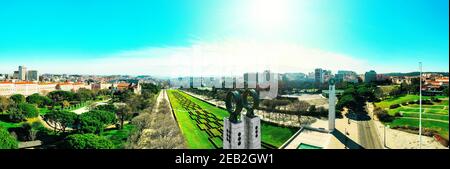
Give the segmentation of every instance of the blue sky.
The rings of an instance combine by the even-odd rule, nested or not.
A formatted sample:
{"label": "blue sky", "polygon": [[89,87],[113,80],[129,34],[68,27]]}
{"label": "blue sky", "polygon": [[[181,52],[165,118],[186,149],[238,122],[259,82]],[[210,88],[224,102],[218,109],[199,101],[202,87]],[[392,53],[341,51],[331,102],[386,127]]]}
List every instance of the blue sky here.
{"label": "blue sky", "polygon": [[[120,1],[106,0],[54,0],[32,1],[0,1],[0,73],[10,73],[19,65],[25,65],[42,73],[127,74],[176,75],[195,72],[208,72],[218,74],[231,67],[235,73],[249,70],[242,68],[257,69],[273,69],[283,72],[309,72],[316,66],[334,70],[343,69],[351,69],[360,73],[372,69],[382,72],[417,71],[417,61],[424,61],[424,71],[448,71],[449,51],[449,0],[338,0],[334,1],[324,0],[305,1],[297,0],[250,0],[246,1],[234,0],[211,1],[199,0]],[[246,63],[236,64],[226,60],[242,59]],[[261,64],[256,68],[251,61],[259,58]],[[202,65],[191,60],[201,60]]]}

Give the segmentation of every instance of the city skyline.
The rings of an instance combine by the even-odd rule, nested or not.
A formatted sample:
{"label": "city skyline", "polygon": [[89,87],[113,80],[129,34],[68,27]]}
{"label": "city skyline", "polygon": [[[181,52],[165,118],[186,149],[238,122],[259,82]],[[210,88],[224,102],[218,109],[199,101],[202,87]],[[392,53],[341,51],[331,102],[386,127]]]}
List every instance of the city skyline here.
{"label": "city skyline", "polygon": [[4,26],[0,28],[0,72],[8,73],[19,65],[26,65],[44,73],[79,74],[95,74],[110,75],[115,74],[169,76],[228,75],[269,69],[278,72],[311,72],[316,68],[322,68],[336,72],[340,70],[352,70],[360,74],[370,70],[374,70],[381,73],[418,71],[418,61],[424,62],[424,71],[448,72],[448,1],[409,1],[407,5],[401,1],[370,1],[366,2],[352,1],[327,2],[319,1],[267,1],[222,1],[218,2],[184,1],[171,3],[163,2],[143,2],[135,3],[98,1],[94,2],[80,1],[70,3],[53,1],[41,2],[0,2],[0,19]]}

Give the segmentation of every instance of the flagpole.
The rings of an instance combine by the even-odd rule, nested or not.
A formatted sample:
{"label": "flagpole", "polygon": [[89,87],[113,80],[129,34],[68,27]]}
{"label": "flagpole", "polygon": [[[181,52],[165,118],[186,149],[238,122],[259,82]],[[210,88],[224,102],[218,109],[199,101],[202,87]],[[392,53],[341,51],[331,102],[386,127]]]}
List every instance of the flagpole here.
{"label": "flagpole", "polygon": [[419,96],[419,107],[420,105],[419,112],[419,149],[422,149],[422,62],[419,62],[420,74],[419,81],[420,79]]}

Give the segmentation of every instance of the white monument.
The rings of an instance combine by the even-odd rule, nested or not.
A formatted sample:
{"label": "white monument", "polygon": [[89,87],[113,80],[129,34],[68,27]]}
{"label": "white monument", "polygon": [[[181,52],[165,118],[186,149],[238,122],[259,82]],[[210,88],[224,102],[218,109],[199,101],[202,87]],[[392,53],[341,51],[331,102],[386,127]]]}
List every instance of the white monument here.
{"label": "white monument", "polygon": [[244,116],[245,122],[246,135],[247,143],[246,142],[247,147],[245,148],[250,149],[261,149],[261,133],[260,118],[256,116],[252,117],[250,117]]}
{"label": "white monument", "polygon": [[246,147],[245,129],[244,124],[242,121],[236,122],[231,122],[229,118],[225,118],[224,120],[224,124],[223,137],[224,135],[223,142],[223,148],[226,149],[245,149]]}
{"label": "white monument", "polygon": [[329,82],[329,100],[328,121],[329,125],[328,128],[329,132],[333,132],[335,128],[335,110],[336,102],[335,85],[335,81],[334,79],[330,79]]}
{"label": "white monument", "polygon": [[[261,125],[260,118],[257,116],[255,116],[253,111],[259,104],[259,98],[255,90],[246,90],[242,96],[237,91],[229,92],[227,95],[226,104],[227,110],[230,114],[230,118],[224,118],[223,143],[223,149],[261,149]],[[251,96],[253,100],[253,104],[248,104],[247,96]],[[244,107],[248,111],[243,117],[240,113]],[[232,106],[234,102],[235,106]]]}

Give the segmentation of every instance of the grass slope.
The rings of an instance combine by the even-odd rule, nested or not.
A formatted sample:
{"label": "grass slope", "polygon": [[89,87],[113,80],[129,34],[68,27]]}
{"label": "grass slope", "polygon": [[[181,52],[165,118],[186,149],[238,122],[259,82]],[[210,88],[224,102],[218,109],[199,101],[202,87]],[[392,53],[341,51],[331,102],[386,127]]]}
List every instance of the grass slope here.
{"label": "grass slope", "polygon": [[[189,99],[196,104],[198,104],[202,109],[212,113],[218,117],[223,124],[223,118],[229,116],[228,112],[224,110],[211,105],[189,95],[183,92],[176,90],[168,90],[168,94],[173,108],[179,125],[184,136],[186,140],[188,148],[197,149],[211,149],[215,147],[208,141],[208,135],[204,132],[199,129],[195,122],[196,121],[191,120],[188,113],[182,106],[174,96],[173,93],[178,93],[184,96]],[[295,133],[297,129],[276,126],[262,122],[261,130],[262,136],[262,141],[275,146],[279,147]],[[222,141],[219,139],[214,140],[214,141],[221,144]]]}

